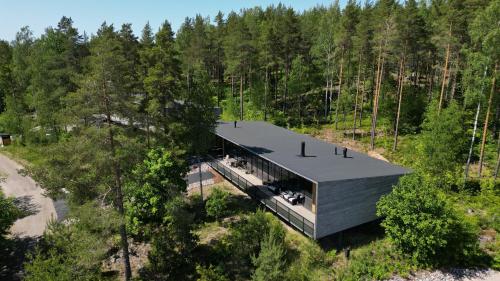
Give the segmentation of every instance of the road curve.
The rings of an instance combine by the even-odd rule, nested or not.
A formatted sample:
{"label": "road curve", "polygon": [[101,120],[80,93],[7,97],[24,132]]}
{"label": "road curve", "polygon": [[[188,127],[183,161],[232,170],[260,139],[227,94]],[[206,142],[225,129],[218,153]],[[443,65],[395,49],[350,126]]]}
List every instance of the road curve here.
{"label": "road curve", "polygon": [[52,219],[57,219],[57,214],[55,209],[53,200],[43,195],[43,191],[31,177],[20,175],[18,171],[24,167],[0,153],[0,172],[5,181],[0,183],[1,188],[7,196],[16,197],[18,203],[31,210],[32,214],[24,218],[17,220],[11,229],[11,234],[18,237],[37,237],[42,235],[46,227],[48,221]]}

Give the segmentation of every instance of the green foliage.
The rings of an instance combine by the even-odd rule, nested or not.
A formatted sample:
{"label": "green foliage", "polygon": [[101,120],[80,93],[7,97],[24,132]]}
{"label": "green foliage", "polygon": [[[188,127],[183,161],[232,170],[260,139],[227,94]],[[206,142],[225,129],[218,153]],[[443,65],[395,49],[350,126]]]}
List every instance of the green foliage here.
{"label": "green foliage", "polygon": [[403,277],[408,275],[415,267],[412,262],[404,258],[398,251],[387,239],[372,242],[368,245],[352,253],[346,266],[340,266],[334,269],[335,280],[349,281],[362,280],[385,280],[396,274]]}
{"label": "green foliage", "polygon": [[196,266],[196,271],[199,276],[197,280],[198,281],[229,281],[229,280],[224,273],[224,269],[219,266],[215,268],[212,264],[208,267],[204,267],[199,265]]}
{"label": "green foliage", "polygon": [[147,235],[159,225],[161,225],[168,213],[168,202],[179,195],[186,190],[186,183],[184,177],[188,170],[187,163],[183,160],[182,152],[177,153],[161,148],[149,150],[147,158],[134,169],[132,178],[126,186],[126,198],[125,207],[128,226],[134,234],[138,235],[140,234]]}
{"label": "green foliage", "polygon": [[436,103],[432,103],[428,108],[422,127],[422,132],[418,139],[415,163],[416,168],[424,174],[442,183],[453,183],[457,181],[461,178],[458,174],[461,166],[464,160],[464,154],[466,147],[466,138],[463,127],[463,114],[458,105],[453,101],[447,108],[443,109],[439,113]]}
{"label": "green foliage", "polygon": [[205,207],[207,215],[217,220],[223,217],[228,211],[228,206],[230,193],[222,190],[218,188],[213,188],[212,192],[208,198],[207,198]]}
{"label": "green foliage", "polygon": [[10,228],[14,223],[21,215],[21,211],[15,206],[13,198],[6,197],[0,189],[0,243],[4,238],[4,236],[8,233]]}
{"label": "green foliage", "polygon": [[11,68],[12,52],[12,47],[6,41],[0,40],[0,101],[1,111],[5,111],[5,98],[11,94],[12,88],[12,72]]}
{"label": "green foliage", "polygon": [[490,58],[490,62],[494,63],[498,63],[500,59],[500,51],[498,47],[500,44],[500,32],[498,29],[498,19],[500,12],[500,1],[494,0],[489,3],[488,7],[478,13],[471,25],[470,32],[473,42],[479,45],[484,53]]}
{"label": "green foliage", "polygon": [[102,261],[107,257],[109,249],[118,245],[110,244],[108,237],[118,234],[119,216],[111,209],[103,209],[95,203],[88,203],[76,209],[75,213],[69,216],[65,223],[60,223],[54,222],[50,224],[48,229],[43,236],[40,244],[34,254],[29,257],[29,261],[25,265],[26,274],[25,279],[34,281],[43,280],[100,280],[105,279],[101,273]]}
{"label": "green foliage", "polygon": [[72,26],[73,22],[70,18],[62,17],[56,28],[48,28],[43,36],[34,43],[30,58],[30,68],[31,78],[29,90],[30,92],[28,105],[37,112],[34,126],[39,126],[39,141],[46,140],[57,140],[63,129],[61,125],[64,120],[64,111],[65,107],[64,100],[68,93],[76,90],[76,77],[81,71],[80,64],[81,49],[80,41],[80,37],[77,30]]}
{"label": "green foliage", "polygon": [[390,194],[383,196],[377,205],[377,215],[385,218],[382,225],[391,241],[404,253],[410,255],[416,262],[426,265],[444,264],[460,262],[475,255],[478,248],[477,239],[477,231],[473,224],[468,222],[454,210],[444,195],[421,176],[417,174],[402,177]]}
{"label": "green foliage", "polygon": [[193,251],[195,247],[197,239],[192,230],[194,216],[188,212],[188,207],[182,198],[178,197],[166,203],[166,213],[163,219],[162,226],[155,233],[152,240],[152,248],[149,254],[149,265],[147,275],[156,280],[176,280],[185,279],[185,277],[194,271],[193,258]]}
{"label": "green foliage", "polygon": [[[465,145],[470,139],[470,127],[477,103],[481,101],[481,121],[484,117],[485,99],[483,88],[489,89],[494,64],[500,60],[498,22],[500,1],[433,1],[426,3],[413,0],[368,2],[363,6],[352,0],[342,7],[336,2],[327,7],[319,6],[299,13],[284,5],[252,8],[217,16],[214,23],[201,16],[187,18],[175,36],[169,22],[164,22],[154,36],[149,23],[145,26],[140,41],[135,37],[130,24],[124,24],[119,31],[105,23],[90,39],[77,33],[70,18],[63,17],[56,27],[48,29],[36,39],[28,27],[22,27],[11,44],[0,41],[0,130],[14,134],[18,144],[31,144],[29,148],[12,147],[5,150],[22,153],[34,163],[26,169],[51,197],[64,197],[74,206],[96,201],[105,206],[116,205],[120,211],[122,181],[126,186],[126,217],[129,229],[139,238],[153,241],[150,272],[155,279],[183,279],[196,276],[190,254],[195,237],[191,236],[192,213],[204,209],[194,204],[187,208],[179,197],[185,191],[183,155],[203,155],[211,143],[215,120],[212,108],[217,97],[224,110],[222,119],[238,120],[240,102],[244,105],[244,120],[262,120],[266,111],[268,121],[309,134],[318,134],[322,128],[329,128],[331,115],[338,101],[340,115],[349,130],[356,92],[362,95],[364,123],[372,112],[378,64],[383,61],[376,143],[388,148],[391,144],[397,105],[397,80],[400,60],[404,57],[405,71],[399,131],[401,135],[400,149],[385,156],[412,165],[425,180],[404,180],[414,188],[387,196],[380,210],[388,217],[388,230],[399,248],[414,252],[420,264],[459,261],[475,250],[471,240],[476,229],[468,224],[471,216],[483,230],[492,229],[498,232],[498,189],[492,179],[481,179],[481,192],[459,194],[475,214],[461,218],[432,185],[445,189],[461,184]],[[213,247],[214,256],[225,260],[228,279],[249,279],[253,268],[252,257],[257,266],[256,280],[284,268],[270,262],[280,255],[279,244],[267,237],[275,221],[260,211],[232,225],[228,236]],[[95,218],[101,227],[92,226],[89,211],[75,213],[72,223],[53,231],[71,236],[55,250],[38,249],[29,279],[101,279],[99,271],[83,254],[84,244],[94,239],[100,245],[114,236],[114,231],[106,231],[100,218]],[[387,278],[391,272],[406,272],[410,264],[384,239],[355,252],[351,263],[337,273],[337,279],[353,280]],[[283,275],[286,280],[324,280],[330,277],[332,264],[339,261],[335,254],[327,254],[310,240],[285,250],[288,269]],[[217,192],[207,203],[207,213],[217,219],[225,214],[227,198]],[[497,154],[495,134],[488,134],[485,150],[485,167],[493,167]],[[199,267],[198,275],[214,279],[225,278],[218,267]],[[434,102],[444,81],[443,108],[439,114]],[[7,218],[1,222],[6,230],[13,219],[8,211],[1,211]],[[441,77],[449,47],[448,77]],[[498,246],[490,243],[484,247],[498,257]],[[50,241],[63,241],[63,237],[51,233]],[[145,150],[160,146],[167,148],[150,151],[144,162]],[[81,245],[76,242],[73,233],[83,236]],[[414,202],[425,205],[424,212],[416,208]],[[459,251],[449,251],[450,244],[458,245]],[[362,124],[360,134],[368,132],[367,124]],[[1,207],[11,210],[8,198]],[[488,129],[497,128],[497,122],[493,120]],[[332,137],[337,139],[342,132],[333,132]],[[73,253],[64,243],[72,246],[78,251]],[[97,249],[95,260],[103,259]],[[490,169],[486,169],[483,178],[490,176]],[[240,82],[243,95],[240,101]]]}
{"label": "green foliage", "polygon": [[260,252],[257,257],[253,257],[252,260],[253,264],[256,268],[252,276],[252,280],[257,281],[275,281],[280,280],[283,278],[286,262],[285,257],[286,253],[285,236],[285,230],[279,222],[271,225],[269,232],[262,239]]}
{"label": "green foliage", "polygon": [[270,227],[270,219],[263,210],[257,210],[256,213],[244,218],[243,221],[233,228],[231,234],[228,238],[229,245],[231,245],[233,255],[242,262],[251,262],[250,257],[257,255],[260,249],[261,241],[263,233],[269,233]]}
{"label": "green foliage", "polygon": [[[89,129],[86,136],[81,138],[74,137],[38,149],[38,161],[26,169],[28,173],[41,185],[52,198],[61,198],[67,196],[70,202],[80,204],[90,201],[107,192],[114,179],[110,176],[111,170],[109,166],[109,152],[96,146],[96,142],[100,140],[103,136],[103,131]],[[20,152],[25,156],[29,153]]]}

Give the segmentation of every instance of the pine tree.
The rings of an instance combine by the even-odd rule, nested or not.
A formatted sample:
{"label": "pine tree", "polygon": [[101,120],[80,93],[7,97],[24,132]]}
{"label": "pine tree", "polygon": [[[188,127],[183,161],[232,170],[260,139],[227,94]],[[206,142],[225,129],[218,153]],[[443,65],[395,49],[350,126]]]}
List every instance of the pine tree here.
{"label": "pine tree", "polygon": [[65,108],[64,99],[69,93],[76,90],[76,77],[81,73],[81,60],[83,59],[78,51],[81,43],[81,37],[76,29],[72,26],[73,22],[70,18],[63,17],[58,24],[58,28],[48,28],[41,38],[34,43],[30,59],[31,78],[29,91],[31,92],[30,106],[36,113],[36,125],[41,126],[42,133],[53,136],[53,140],[57,140],[58,136],[62,132],[61,124],[64,118],[63,109]]}
{"label": "pine tree", "polygon": [[175,138],[167,138],[167,136],[174,136],[176,132],[174,124],[179,122],[177,117],[170,113],[175,112],[176,103],[180,101],[181,79],[180,61],[176,58],[178,54],[175,48],[173,34],[169,22],[164,22],[155,37],[155,45],[150,51],[150,56],[154,64],[149,67],[147,77],[144,78],[144,87],[148,94],[148,98],[147,111],[151,119],[151,123],[156,129],[156,136],[160,142],[170,146],[175,146]]}
{"label": "pine tree", "polygon": [[284,228],[279,224],[277,223],[272,225],[268,233],[263,238],[259,255],[253,258],[253,263],[256,268],[252,276],[252,280],[257,281],[275,281],[282,280],[285,263],[285,259],[286,251],[284,239]]}
{"label": "pine tree", "polygon": [[243,86],[244,78],[249,69],[251,58],[254,52],[254,50],[250,42],[251,35],[250,34],[248,28],[243,20],[239,18],[237,14],[233,13],[228,15],[227,24],[227,28],[228,34],[225,41],[224,47],[225,51],[226,65],[227,72],[232,76],[232,80],[235,77],[239,77],[240,109],[240,120],[243,120],[244,116],[243,103],[244,105]]}
{"label": "pine tree", "polygon": [[500,52],[498,48],[500,41],[500,35],[498,32],[498,13],[500,10],[500,5],[499,1],[493,1],[483,12],[479,13],[477,17],[472,24],[470,34],[473,41],[479,47],[482,54],[489,58],[490,69],[493,69],[491,76],[491,88],[488,101],[488,107],[486,112],[485,121],[483,125],[483,132],[482,136],[480,157],[479,164],[479,177],[481,177],[484,157],[484,149],[486,141],[491,106],[496,87],[496,82],[500,60]]}
{"label": "pine tree", "polygon": [[140,104],[137,110],[141,120],[145,127],[146,131],[146,142],[149,149],[151,146],[151,117],[148,111],[148,107],[150,100],[150,96],[148,92],[145,88],[144,82],[148,74],[148,70],[153,67],[155,63],[154,58],[152,55],[152,49],[154,45],[154,35],[151,28],[149,21],[143,28],[138,52],[139,56],[138,76],[140,83],[137,85],[138,89],[137,89],[141,96]]}
{"label": "pine tree", "polygon": [[[95,134],[92,138],[100,141],[95,148],[96,157],[106,156],[108,169],[107,177],[114,195],[114,204],[120,215],[124,217],[123,191],[124,167],[128,164],[125,156],[141,152],[134,149],[127,150],[127,142],[133,142],[124,136],[125,131],[115,124],[123,124],[121,120],[126,120],[132,110],[133,94],[129,92],[127,86],[130,82],[130,77],[126,75],[129,65],[122,51],[120,39],[113,27],[103,23],[97,34],[91,41],[89,64],[89,71],[80,82],[79,89],[75,94],[70,96],[71,111],[80,124],[82,132],[89,138]],[[127,235],[125,224],[121,222],[119,227],[121,239],[121,247],[124,259],[125,275],[126,280],[131,280],[131,271]],[[84,120],[96,118],[103,121],[105,125],[102,129],[96,129],[88,126]]]}
{"label": "pine tree", "polygon": [[5,99],[10,96],[11,96],[11,92],[13,87],[12,82],[12,73],[11,69],[12,57],[12,49],[10,45],[5,41],[0,40],[0,101],[1,99],[0,106],[0,113],[5,112]]}

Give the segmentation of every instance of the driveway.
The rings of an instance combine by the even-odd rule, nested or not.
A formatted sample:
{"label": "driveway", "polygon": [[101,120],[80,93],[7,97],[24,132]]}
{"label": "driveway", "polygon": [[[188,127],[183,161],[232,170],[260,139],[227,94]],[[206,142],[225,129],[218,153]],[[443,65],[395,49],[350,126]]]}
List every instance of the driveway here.
{"label": "driveway", "polygon": [[48,221],[52,219],[57,219],[57,215],[53,200],[47,197],[43,196],[43,190],[37,185],[33,179],[27,176],[23,176],[19,174],[18,170],[22,169],[21,165],[0,153],[0,176],[6,179],[0,183],[1,188],[5,194],[16,198],[16,203],[30,212],[30,215],[16,221],[11,230],[12,235],[19,238],[32,237],[37,237],[42,235],[46,227]]}

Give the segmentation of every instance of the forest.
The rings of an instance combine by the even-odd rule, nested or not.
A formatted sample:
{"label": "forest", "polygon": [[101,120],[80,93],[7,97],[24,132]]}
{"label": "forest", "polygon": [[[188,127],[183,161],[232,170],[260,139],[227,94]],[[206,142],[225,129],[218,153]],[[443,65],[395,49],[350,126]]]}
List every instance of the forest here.
{"label": "forest", "polygon": [[[500,167],[500,97],[498,93],[500,54],[500,0],[383,0],[360,2],[349,0],[342,7],[337,0],[328,6],[318,6],[299,12],[284,5],[252,8],[209,16],[187,17],[176,33],[166,19],[156,31],[148,24],[139,28],[126,23],[119,27],[104,22],[95,33],[78,32],[69,14],[36,38],[28,26],[21,28],[12,42],[0,41],[0,131],[11,133],[15,142],[1,152],[27,162],[25,173],[35,179],[52,199],[65,199],[70,207],[66,220],[52,223],[23,265],[24,280],[343,280],[381,280],[427,269],[463,267],[500,269],[500,188],[497,180]],[[227,185],[216,186],[203,197],[187,192],[184,178],[191,164],[201,162],[210,145],[217,118],[228,120],[263,120],[376,156],[413,169],[377,204],[377,214],[383,219],[380,224],[370,225],[341,246],[329,247],[294,233],[245,197],[228,191]],[[22,215],[11,199],[0,192],[0,248],[13,247],[7,229]],[[138,249],[146,249],[144,265],[137,265]],[[351,258],[341,252],[346,244],[352,249]],[[215,107],[222,109],[219,117],[214,113]]]}

